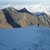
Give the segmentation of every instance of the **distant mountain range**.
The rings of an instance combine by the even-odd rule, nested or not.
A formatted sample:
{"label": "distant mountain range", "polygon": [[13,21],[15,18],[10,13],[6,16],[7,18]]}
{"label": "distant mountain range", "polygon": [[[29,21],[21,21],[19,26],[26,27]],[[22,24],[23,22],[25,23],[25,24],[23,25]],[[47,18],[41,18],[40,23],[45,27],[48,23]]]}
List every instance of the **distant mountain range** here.
{"label": "distant mountain range", "polygon": [[25,8],[24,8],[20,10],[16,10],[15,8],[11,7],[6,7],[8,8],[1,9],[0,12],[0,28],[19,28],[33,25],[37,24],[38,26],[38,24],[41,25],[45,26],[50,27],[50,16],[44,12],[39,12],[33,13],[29,11]]}

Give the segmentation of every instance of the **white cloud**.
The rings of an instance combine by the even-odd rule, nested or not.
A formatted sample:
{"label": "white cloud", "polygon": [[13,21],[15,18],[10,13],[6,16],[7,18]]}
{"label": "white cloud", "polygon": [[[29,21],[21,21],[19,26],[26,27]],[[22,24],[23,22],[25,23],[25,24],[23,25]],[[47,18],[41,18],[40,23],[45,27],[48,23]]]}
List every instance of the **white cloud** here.
{"label": "white cloud", "polygon": [[10,4],[6,5],[0,5],[0,9],[1,9],[13,6]]}
{"label": "white cloud", "polygon": [[1,6],[1,8],[12,7],[16,8],[18,10],[24,8],[24,7],[29,11],[33,13],[34,12],[44,12],[48,14],[50,14],[50,5],[48,4],[40,4],[28,5],[15,5],[7,4],[9,5],[5,5]]}
{"label": "white cloud", "polygon": [[48,14],[50,14],[50,5],[48,4],[36,4],[32,5],[19,5],[14,7],[19,10],[20,9],[24,8],[24,7],[29,11],[33,13],[34,12],[44,12]]}

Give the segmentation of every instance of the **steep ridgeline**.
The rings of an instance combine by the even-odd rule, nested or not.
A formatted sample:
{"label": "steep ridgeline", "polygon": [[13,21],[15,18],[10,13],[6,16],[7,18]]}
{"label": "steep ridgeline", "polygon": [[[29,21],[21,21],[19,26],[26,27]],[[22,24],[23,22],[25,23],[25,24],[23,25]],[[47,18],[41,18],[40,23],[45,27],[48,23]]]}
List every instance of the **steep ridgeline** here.
{"label": "steep ridgeline", "polygon": [[[2,9],[2,10],[4,14],[4,15],[3,19],[5,17],[6,20],[8,24],[9,24],[14,28],[19,28],[32,25],[37,24],[39,24],[45,26],[50,27],[50,16],[49,16],[43,12],[38,14],[37,16],[37,13],[33,14],[30,12],[25,8],[21,9],[22,10],[17,10],[12,7],[7,7],[9,8]],[[0,14],[1,16],[2,14],[2,13]]]}
{"label": "steep ridgeline", "polygon": [[40,24],[44,26],[50,27],[50,16],[43,12],[36,12],[38,13],[33,14],[37,16],[38,22]]}
{"label": "steep ridgeline", "polygon": [[5,17],[4,13],[0,10],[0,28],[11,28],[13,27],[9,24],[8,23],[5,18]]}

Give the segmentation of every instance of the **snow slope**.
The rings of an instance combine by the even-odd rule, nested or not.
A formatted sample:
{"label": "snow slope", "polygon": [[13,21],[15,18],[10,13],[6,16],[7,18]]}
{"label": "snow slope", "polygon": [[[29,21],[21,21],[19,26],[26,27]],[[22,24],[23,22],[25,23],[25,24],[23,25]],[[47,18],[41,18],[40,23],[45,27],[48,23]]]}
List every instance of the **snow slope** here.
{"label": "snow slope", "polygon": [[39,26],[35,25],[33,26],[22,28],[18,28],[12,29],[14,28],[10,29],[12,28],[8,29],[6,28],[4,29],[0,29],[0,50],[50,50],[50,28],[48,28],[41,26],[37,27]]}

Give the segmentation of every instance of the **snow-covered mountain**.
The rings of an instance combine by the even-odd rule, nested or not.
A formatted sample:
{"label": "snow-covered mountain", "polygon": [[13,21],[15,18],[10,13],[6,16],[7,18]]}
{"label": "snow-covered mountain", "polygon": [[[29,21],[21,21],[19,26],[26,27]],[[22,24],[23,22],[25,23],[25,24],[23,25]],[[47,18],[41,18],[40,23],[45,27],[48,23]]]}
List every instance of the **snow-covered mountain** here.
{"label": "snow-covered mountain", "polygon": [[48,28],[41,26],[38,27],[37,25],[33,25],[33,26],[22,28],[18,28],[14,29],[10,28],[12,29],[0,29],[0,50],[50,50],[50,28]]}

